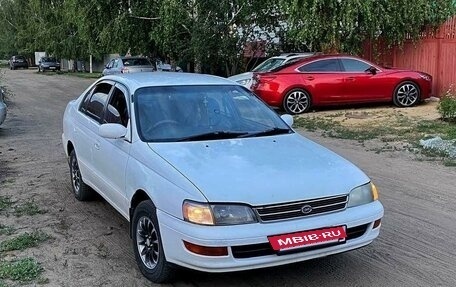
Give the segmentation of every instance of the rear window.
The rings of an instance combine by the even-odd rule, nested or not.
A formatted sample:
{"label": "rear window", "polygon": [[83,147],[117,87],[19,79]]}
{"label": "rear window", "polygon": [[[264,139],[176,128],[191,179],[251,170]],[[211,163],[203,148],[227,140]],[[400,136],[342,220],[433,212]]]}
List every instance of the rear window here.
{"label": "rear window", "polygon": [[124,67],[125,66],[150,66],[151,64],[149,60],[145,58],[130,58],[126,59],[122,59]]}

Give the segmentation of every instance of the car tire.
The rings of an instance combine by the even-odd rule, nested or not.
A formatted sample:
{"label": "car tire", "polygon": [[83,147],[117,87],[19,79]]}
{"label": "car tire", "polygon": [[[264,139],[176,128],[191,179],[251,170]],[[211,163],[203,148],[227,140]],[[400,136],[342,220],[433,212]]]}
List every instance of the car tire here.
{"label": "car tire", "polygon": [[81,175],[78,162],[75,151],[74,149],[70,154],[69,158],[70,174],[73,193],[76,199],[80,201],[87,201],[91,200],[94,196],[94,191],[86,184],[84,182]]}
{"label": "car tire", "polygon": [[312,102],[310,94],[306,91],[302,89],[293,89],[287,93],[283,100],[283,108],[287,113],[292,114],[301,114],[309,111],[311,107]]}
{"label": "car tire", "polygon": [[421,93],[420,89],[416,83],[409,81],[404,81],[399,84],[394,91],[393,96],[393,102],[396,106],[401,107],[410,107],[420,102],[421,98]]}
{"label": "car tire", "polygon": [[159,227],[158,220],[156,214],[156,208],[150,199],[139,203],[139,204],[134,211],[132,221],[131,235],[133,242],[133,247],[136,261],[141,272],[146,278],[155,283],[163,283],[171,281],[176,270],[174,266],[171,263],[167,262],[164,252]]}

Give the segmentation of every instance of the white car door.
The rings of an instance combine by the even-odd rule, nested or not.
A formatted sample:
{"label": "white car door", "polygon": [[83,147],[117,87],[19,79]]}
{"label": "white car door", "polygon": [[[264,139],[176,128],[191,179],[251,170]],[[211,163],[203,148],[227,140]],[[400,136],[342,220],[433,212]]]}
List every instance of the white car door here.
{"label": "white car door", "polygon": [[[98,144],[93,154],[96,165],[97,173],[101,178],[103,192],[109,197],[115,208],[125,216],[127,216],[129,207],[125,193],[125,172],[129,156],[131,144],[128,131],[126,138],[116,139],[98,138]],[[113,123],[120,124],[130,130],[129,117],[128,94],[126,88],[117,83],[109,97],[107,106],[104,113],[102,123]]]}
{"label": "white car door", "polygon": [[97,174],[97,169],[93,151],[99,143],[98,130],[103,116],[104,108],[106,104],[114,83],[105,81],[102,81],[93,87],[91,91],[87,93],[75,117],[76,122],[74,126],[74,144],[83,180],[88,184],[96,189],[99,189],[100,182],[100,178]]}

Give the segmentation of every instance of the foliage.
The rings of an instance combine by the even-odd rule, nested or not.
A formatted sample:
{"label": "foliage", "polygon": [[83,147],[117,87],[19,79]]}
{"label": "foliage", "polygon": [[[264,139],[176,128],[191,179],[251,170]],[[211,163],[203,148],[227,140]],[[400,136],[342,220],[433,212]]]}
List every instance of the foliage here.
{"label": "foliage", "polygon": [[17,250],[24,250],[24,249],[37,246],[40,243],[47,240],[49,237],[48,235],[44,233],[39,231],[34,231],[36,232],[22,234],[14,238],[0,242],[0,252],[10,251]]}
{"label": "foliage", "polygon": [[100,60],[104,54],[115,53],[136,55],[140,54],[169,60],[171,64],[188,63],[194,70],[227,75],[235,73],[245,65],[243,57],[246,45],[253,42],[271,52],[283,49],[290,50],[356,52],[364,39],[384,37],[391,43],[399,43],[407,37],[417,37],[424,27],[438,25],[454,13],[454,5],[452,0],[429,1],[425,0],[408,1],[366,0],[278,0],[121,0],[115,1],[99,0],[0,0],[0,57],[8,58],[13,54],[21,53],[31,56],[34,51],[44,51],[57,57],[72,59],[86,59],[91,55]]}
{"label": "foliage", "polygon": [[399,44],[408,37],[417,38],[425,27],[435,27],[441,24],[450,16],[454,14],[455,6],[452,0],[444,0],[434,1],[422,0],[408,1],[368,0],[364,1],[354,0],[292,0],[290,6],[290,0],[281,0],[282,7],[286,8],[290,26],[288,32],[294,41],[305,43],[310,50],[329,52],[359,52],[362,42],[367,39],[385,38],[389,44]]}
{"label": "foliage", "polygon": [[443,120],[449,121],[456,122],[456,94],[453,94],[450,89],[441,99],[438,106],[438,110]]}
{"label": "foliage", "polygon": [[9,262],[11,261],[0,261],[0,279],[7,279],[19,281],[24,282],[30,281],[37,278],[41,274],[43,270],[39,263],[35,259],[29,258],[25,258],[20,260]]}

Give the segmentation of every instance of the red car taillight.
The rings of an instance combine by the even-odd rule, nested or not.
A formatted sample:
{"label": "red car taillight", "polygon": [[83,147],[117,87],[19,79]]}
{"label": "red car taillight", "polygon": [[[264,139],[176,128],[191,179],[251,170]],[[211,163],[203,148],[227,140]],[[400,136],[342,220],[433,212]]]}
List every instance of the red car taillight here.
{"label": "red car taillight", "polygon": [[252,89],[254,89],[260,85],[263,84],[267,83],[275,79],[277,77],[275,76],[257,75],[255,75],[253,76]]}
{"label": "red car taillight", "polygon": [[124,67],[124,68],[121,69],[121,73],[129,73],[129,69]]}

